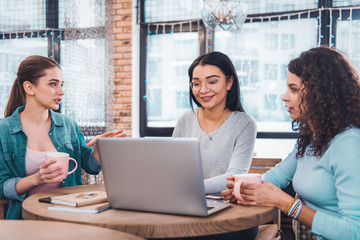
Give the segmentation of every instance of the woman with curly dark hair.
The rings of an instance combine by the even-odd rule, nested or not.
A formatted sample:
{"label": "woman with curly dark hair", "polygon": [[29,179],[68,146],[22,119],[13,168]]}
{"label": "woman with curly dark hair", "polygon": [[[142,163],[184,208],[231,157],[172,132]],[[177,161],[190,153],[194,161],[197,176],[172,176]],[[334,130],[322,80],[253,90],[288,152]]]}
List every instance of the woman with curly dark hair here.
{"label": "woman with curly dark hair", "polygon": [[[244,201],[235,199],[233,193],[233,177],[228,177],[228,189],[221,192],[225,199],[244,205],[276,206],[287,215],[307,226],[318,239],[360,239],[360,96],[360,87],[359,74],[339,51],[325,47],[318,47],[302,53],[299,58],[293,60],[288,64],[287,90],[282,99],[283,99],[293,121],[293,129],[299,131],[298,141],[293,151],[282,162],[262,176],[262,184],[242,183],[240,193]],[[300,198],[294,199],[280,189],[288,185],[293,180],[293,185]]]}

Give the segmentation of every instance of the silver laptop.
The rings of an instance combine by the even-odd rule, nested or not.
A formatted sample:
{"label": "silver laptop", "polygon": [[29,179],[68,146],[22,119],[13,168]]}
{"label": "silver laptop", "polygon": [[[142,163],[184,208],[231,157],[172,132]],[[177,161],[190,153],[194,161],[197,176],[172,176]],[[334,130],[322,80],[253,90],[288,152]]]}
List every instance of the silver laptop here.
{"label": "silver laptop", "polygon": [[207,216],[230,206],[230,203],[226,202],[206,199],[203,177],[199,144],[198,140],[194,138],[99,138],[97,142],[108,199],[112,208],[120,209],[198,216]]}

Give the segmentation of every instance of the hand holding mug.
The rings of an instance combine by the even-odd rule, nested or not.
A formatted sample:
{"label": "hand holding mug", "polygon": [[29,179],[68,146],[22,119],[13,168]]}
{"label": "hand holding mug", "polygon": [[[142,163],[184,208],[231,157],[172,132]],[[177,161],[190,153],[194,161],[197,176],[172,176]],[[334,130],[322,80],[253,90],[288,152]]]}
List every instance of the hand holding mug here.
{"label": "hand holding mug", "polygon": [[[51,152],[46,154],[46,158],[45,162],[41,165],[39,173],[41,179],[43,183],[49,183],[60,182],[65,179],[68,175],[72,173],[76,170],[78,165],[77,164],[76,160],[72,158],[70,158],[68,153],[58,152]],[[70,171],[68,171],[69,165],[69,160],[73,161],[75,163],[75,167]]]}
{"label": "hand holding mug", "polygon": [[227,189],[222,191],[221,194],[222,195],[224,200],[233,203],[237,202],[237,200],[233,194],[234,182],[234,176],[229,176],[225,178],[230,181],[227,184]]}
{"label": "hand holding mug", "polygon": [[241,186],[244,182],[249,183],[261,184],[261,174],[253,174],[250,173],[246,174],[242,174],[234,175],[234,181],[235,179],[234,188],[234,195],[236,198],[237,199],[241,201],[246,201],[241,195]]}
{"label": "hand holding mug", "polygon": [[61,182],[58,180],[59,176],[63,174],[63,170],[60,166],[56,166],[52,165],[57,161],[53,159],[48,159],[50,160],[45,160],[45,161],[40,167],[38,174],[37,183],[34,185],[38,185],[52,183]]}
{"label": "hand holding mug", "polygon": [[[259,206],[264,206],[277,207],[281,209],[283,202],[287,206],[290,198],[291,202],[292,197],[287,194],[277,187],[271,183],[265,181],[261,181],[261,177],[255,177],[259,179],[249,181],[249,179],[244,179],[246,180],[241,179],[237,181],[235,175],[234,192],[234,197],[237,193],[237,203],[242,205]],[[239,191],[235,190],[239,187]],[[239,181],[238,185],[235,184]]]}

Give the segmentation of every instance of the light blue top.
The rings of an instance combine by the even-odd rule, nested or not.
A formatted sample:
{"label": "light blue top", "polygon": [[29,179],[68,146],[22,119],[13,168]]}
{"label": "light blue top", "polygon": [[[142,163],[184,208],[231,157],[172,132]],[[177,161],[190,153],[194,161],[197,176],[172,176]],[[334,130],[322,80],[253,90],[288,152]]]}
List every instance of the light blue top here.
{"label": "light blue top", "polygon": [[351,239],[360,239],[360,129],[353,127],[334,137],[331,141],[329,147],[322,157],[317,158],[306,153],[302,159],[296,159],[297,147],[280,163],[272,169],[263,175],[263,180],[270,182],[279,187],[285,187],[292,179],[294,189],[304,200],[307,206],[317,211],[313,220],[311,232],[319,237],[316,239],[332,239],[336,240]]}
{"label": "light blue top", "polygon": [[243,112],[235,111],[224,122],[217,130],[207,135],[200,127],[197,116],[199,108],[191,110],[183,114],[177,123],[172,136],[175,137],[195,137],[199,139],[202,159],[202,164],[205,181],[204,182],[206,194],[222,192],[228,183],[227,176],[236,174],[247,173],[249,170],[252,158],[256,136],[256,123],[253,117]]}

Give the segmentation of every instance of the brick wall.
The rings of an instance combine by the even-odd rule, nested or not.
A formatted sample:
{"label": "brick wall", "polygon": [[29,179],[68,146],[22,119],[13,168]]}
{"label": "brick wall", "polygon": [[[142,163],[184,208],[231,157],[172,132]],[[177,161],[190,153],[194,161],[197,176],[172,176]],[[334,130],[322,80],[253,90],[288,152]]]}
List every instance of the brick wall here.
{"label": "brick wall", "polygon": [[132,128],[131,124],[132,118],[132,73],[131,75],[132,67],[132,24],[132,0],[113,0],[113,7],[114,47],[114,97],[113,101],[114,115],[114,129],[125,129],[127,133],[127,136],[131,136],[131,132]]}

